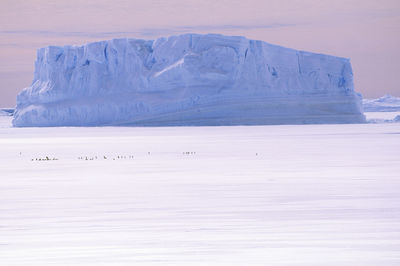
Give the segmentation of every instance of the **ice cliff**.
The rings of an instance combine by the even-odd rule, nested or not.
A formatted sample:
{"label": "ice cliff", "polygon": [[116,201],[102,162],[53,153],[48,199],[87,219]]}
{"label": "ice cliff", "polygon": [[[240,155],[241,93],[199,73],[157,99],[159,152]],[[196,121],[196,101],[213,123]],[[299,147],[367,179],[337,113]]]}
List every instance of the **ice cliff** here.
{"label": "ice cliff", "polygon": [[17,95],[17,105],[13,121],[13,126],[103,126],[107,125],[150,126],[185,125],[242,125],[328,123],[352,123],[365,122],[361,104],[361,97],[354,91],[352,68],[348,59],[299,51],[241,37],[214,35],[185,34],[156,40],[120,39],[91,43],[82,46],[46,47],[38,50],[33,83]]}

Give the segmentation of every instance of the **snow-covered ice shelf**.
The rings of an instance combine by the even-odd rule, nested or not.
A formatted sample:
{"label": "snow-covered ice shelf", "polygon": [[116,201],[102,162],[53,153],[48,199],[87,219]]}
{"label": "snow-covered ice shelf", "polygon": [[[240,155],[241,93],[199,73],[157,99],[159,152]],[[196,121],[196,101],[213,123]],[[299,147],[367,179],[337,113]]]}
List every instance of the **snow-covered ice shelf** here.
{"label": "snow-covered ice shelf", "polygon": [[368,123],[383,123],[400,122],[400,111],[396,112],[376,111],[378,112],[365,112],[364,114],[366,117]]}
{"label": "snow-covered ice shelf", "polygon": [[12,116],[5,115],[3,116],[0,115],[0,128],[10,128],[12,125]]}
{"label": "snow-covered ice shelf", "polygon": [[[0,128],[0,265],[264,265],[400,265],[400,124],[388,124],[269,126],[241,127],[113,128]],[[46,156],[59,159],[54,161],[31,161]],[[95,160],[81,160],[82,155],[89,158],[97,156]]]}

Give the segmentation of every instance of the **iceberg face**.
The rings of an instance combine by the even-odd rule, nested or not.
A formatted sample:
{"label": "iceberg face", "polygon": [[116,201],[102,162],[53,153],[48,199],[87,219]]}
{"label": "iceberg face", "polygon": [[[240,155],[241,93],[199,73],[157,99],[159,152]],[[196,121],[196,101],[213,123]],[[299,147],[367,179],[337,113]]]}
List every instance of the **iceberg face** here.
{"label": "iceberg face", "polygon": [[362,112],[361,97],[354,91],[351,65],[348,59],[299,51],[241,37],[214,35],[185,34],[156,40],[120,39],[92,43],[82,46],[47,47],[38,50],[33,83],[17,96],[17,105],[13,121],[13,126],[112,126],[223,125],[299,124],[308,123],[353,123],[366,122]]}

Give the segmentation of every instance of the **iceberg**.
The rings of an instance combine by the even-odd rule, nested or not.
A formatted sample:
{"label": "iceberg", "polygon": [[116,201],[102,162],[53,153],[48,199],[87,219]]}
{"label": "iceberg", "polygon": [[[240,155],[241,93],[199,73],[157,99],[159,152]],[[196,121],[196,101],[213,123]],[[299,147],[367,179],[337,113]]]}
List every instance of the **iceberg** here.
{"label": "iceberg", "polygon": [[14,109],[12,108],[0,108],[0,116],[12,116],[14,112]]}
{"label": "iceberg", "polygon": [[389,95],[385,95],[381,97],[376,99],[363,99],[363,110],[367,112],[396,112],[400,111],[400,97],[397,97]]}
{"label": "iceberg", "polygon": [[360,95],[354,91],[352,67],[349,59],[296,50],[238,36],[227,36],[215,34],[185,34],[155,40],[119,39],[91,43],[81,46],[46,47],[38,50],[33,81],[31,86],[22,90],[17,97],[17,103],[12,124],[17,127],[42,126],[196,126],[337,123],[365,123]]}

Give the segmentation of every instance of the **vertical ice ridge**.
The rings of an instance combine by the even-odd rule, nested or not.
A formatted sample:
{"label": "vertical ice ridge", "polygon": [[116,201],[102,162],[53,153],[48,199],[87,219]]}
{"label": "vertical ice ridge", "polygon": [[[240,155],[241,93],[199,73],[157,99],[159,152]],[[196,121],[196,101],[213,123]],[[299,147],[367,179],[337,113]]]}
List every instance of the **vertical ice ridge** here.
{"label": "vertical ice ridge", "polygon": [[300,63],[299,52],[296,53],[298,65],[298,71],[301,76],[302,74],[301,67]]}

